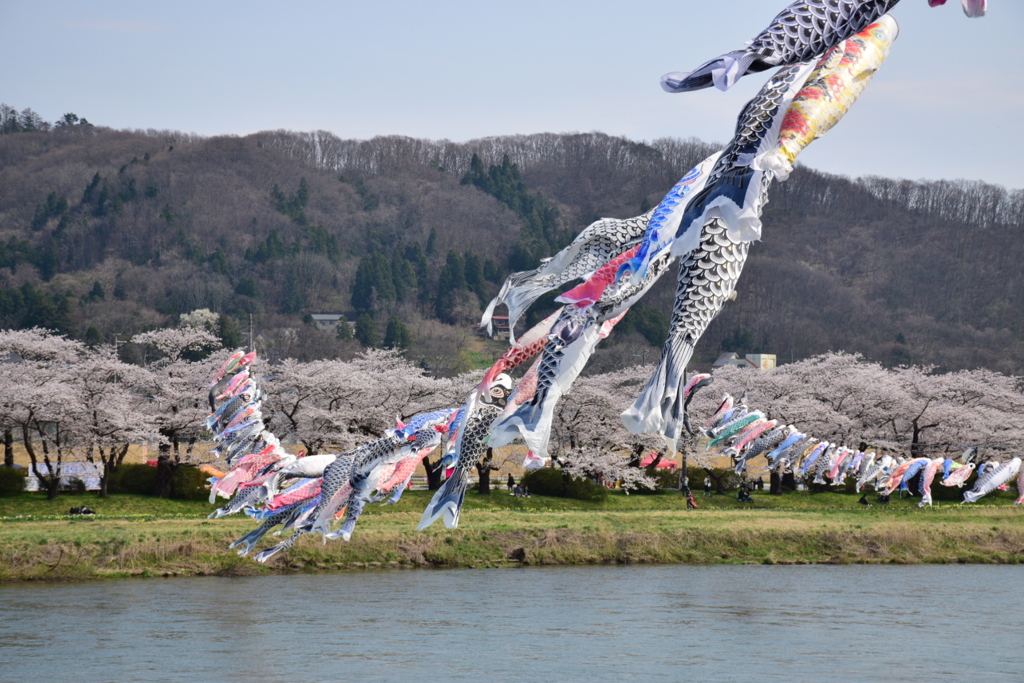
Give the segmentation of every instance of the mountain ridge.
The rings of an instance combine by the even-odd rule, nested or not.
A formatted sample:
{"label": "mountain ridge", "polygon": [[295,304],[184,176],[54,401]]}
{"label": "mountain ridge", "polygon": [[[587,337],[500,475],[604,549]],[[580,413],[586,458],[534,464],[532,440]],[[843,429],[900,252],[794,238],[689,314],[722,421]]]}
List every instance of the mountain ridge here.
{"label": "mountain ridge", "polygon": [[[319,132],[267,131],[246,136],[205,137],[168,131],[122,131],[77,125],[0,136],[0,321],[5,327],[46,321],[46,314],[27,315],[26,300],[65,310],[54,314],[69,334],[107,339],[174,322],[180,314],[206,307],[244,328],[250,315],[271,340],[295,328],[319,341],[308,349],[298,342],[285,355],[349,354],[355,342],[329,340],[300,324],[308,313],[329,311],[368,316],[379,339],[393,317],[409,328],[409,353],[439,373],[453,372],[467,360],[439,349],[447,343],[465,347],[466,330],[511,268],[558,246],[531,233],[531,218],[511,207],[540,206],[562,242],[600,216],[636,216],[657,202],[676,180],[717,146],[702,141],[669,139],[640,143],[599,133],[499,136],[461,143],[390,136],[358,141]],[[753,248],[736,297],[710,327],[694,358],[697,365],[710,363],[721,350],[775,352],[782,361],[832,350],[853,351],[888,364],[924,363],[950,370],[981,366],[1015,374],[1024,371],[1024,316],[1015,303],[1021,284],[1016,265],[1024,260],[1017,236],[1024,225],[1024,191],[970,181],[921,182],[870,177],[856,180],[799,167],[789,182],[774,185],[764,216],[764,238]],[[651,360],[671,308],[674,280],[666,275],[593,360],[599,370],[637,361],[624,347],[644,346],[643,360]],[[465,179],[475,159],[503,185],[502,201]]]}

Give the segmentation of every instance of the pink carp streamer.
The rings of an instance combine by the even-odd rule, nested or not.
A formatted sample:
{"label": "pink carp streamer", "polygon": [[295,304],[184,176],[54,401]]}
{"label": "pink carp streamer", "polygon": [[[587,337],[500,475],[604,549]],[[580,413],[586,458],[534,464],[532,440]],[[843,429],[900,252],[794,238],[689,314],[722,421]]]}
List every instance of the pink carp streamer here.
{"label": "pink carp streamer", "polygon": [[733,409],[734,405],[734,398],[728,394],[724,394],[723,399],[715,413],[707,420],[702,429],[706,431],[719,421],[724,415]]}
{"label": "pink carp streamer", "polygon": [[[987,0],[961,0],[963,9],[966,16],[973,18],[984,17],[987,11]],[[934,7],[944,5],[947,0],[928,0],[929,6]]]}
{"label": "pink carp streamer", "polygon": [[899,465],[890,477],[886,487],[885,495],[891,495],[901,484],[905,473],[913,464],[928,462],[929,458],[916,458]]}
{"label": "pink carp streamer", "polygon": [[950,487],[954,486],[961,487],[965,484],[975,469],[975,463],[970,463],[959,468],[951,473],[950,475],[940,482],[943,486]]}
{"label": "pink carp streamer", "polygon": [[314,497],[320,493],[322,483],[320,479],[315,479],[293,487],[277,495],[266,504],[266,510],[275,511],[283,507]]}
{"label": "pink carp streamer", "polygon": [[224,377],[229,374],[235,373],[249,366],[255,360],[256,356],[255,352],[246,353],[239,351],[230,356],[214,376],[214,380],[210,383],[209,387],[213,387]]}
{"label": "pink carp streamer", "polygon": [[249,379],[250,374],[248,368],[245,368],[236,374],[230,381],[225,388],[223,392],[215,397],[216,400],[223,400],[226,398],[234,396],[242,383]]}
{"label": "pink carp streamer", "polygon": [[556,298],[557,302],[572,304],[579,308],[592,305],[601,300],[607,288],[616,281],[616,276],[621,265],[630,260],[638,253],[641,245],[637,245],[603,265],[588,279],[588,280]]}
{"label": "pink carp streamer", "polygon": [[272,445],[260,452],[248,455],[243,457],[232,470],[212,484],[210,502],[213,503],[217,495],[230,499],[240,485],[244,484],[254,478],[256,474],[268,466],[281,460],[283,454],[275,452]]}
{"label": "pink carp streamer", "polygon": [[843,448],[834,460],[826,476],[834,484],[839,483],[835,480],[839,477],[839,473],[843,463],[847,461],[854,452],[847,448]]}
{"label": "pink carp streamer", "polygon": [[735,443],[723,451],[723,455],[738,455],[745,447],[753,442],[758,437],[765,432],[776,427],[778,423],[774,420],[766,420],[755,423],[755,425],[743,432]]}
{"label": "pink carp streamer", "polygon": [[943,458],[937,458],[932,460],[925,468],[922,474],[921,487],[921,495],[922,499],[919,503],[919,507],[932,506],[932,500],[931,485],[936,475],[942,467],[943,462]]}
{"label": "pink carp streamer", "polygon": [[379,491],[384,492],[390,491],[396,487],[403,484],[408,481],[415,471],[422,459],[421,455],[418,453],[415,455],[405,459],[395,464],[388,478],[379,483],[377,487]]}

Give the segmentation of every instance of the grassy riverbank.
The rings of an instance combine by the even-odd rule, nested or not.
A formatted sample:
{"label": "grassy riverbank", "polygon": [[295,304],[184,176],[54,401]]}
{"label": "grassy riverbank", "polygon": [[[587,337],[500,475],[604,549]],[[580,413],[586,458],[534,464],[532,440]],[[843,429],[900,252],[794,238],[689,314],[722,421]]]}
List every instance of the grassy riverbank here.
{"label": "grassy riverbank", "polygon": [[[425,532],[414,530],[430,492],[412,491],[397,506],[368,506],[351,543],[336,540],[325,545],[316,537],[303,538],[288,552],[262,566],[227,549],[227,544],[256,526],[247,518],[204,519],[213,506],[194,501],[171,501],[125,495],[102,501],[91,495],[65,496],[54,502],[32,493],[0,500],[0,582],[164,575],[236,575],[376,567],[474,567],[531,564],[650,563],[1013,563],[1024,561],[1024,510],[1013,507],[1010,493],[988,498],[973,506],[942,503],[931,509],[917,509],[917,498],[866,508],[856,503],[858,496],[836,493],[757,496],[754,505],[742,505],[731,496],[697,497],[702,509],[688,512],[678,493],[647,496],[613,494],[604,504],[543,497],[519,499],[497,491],[490,497],[469,493],[459,529],[448,531],[439,523]],[[62,515],[69,507],[85,504],[99,513],[96,518],[80,519]],[[261,548],[281,539],[266,537]]]}

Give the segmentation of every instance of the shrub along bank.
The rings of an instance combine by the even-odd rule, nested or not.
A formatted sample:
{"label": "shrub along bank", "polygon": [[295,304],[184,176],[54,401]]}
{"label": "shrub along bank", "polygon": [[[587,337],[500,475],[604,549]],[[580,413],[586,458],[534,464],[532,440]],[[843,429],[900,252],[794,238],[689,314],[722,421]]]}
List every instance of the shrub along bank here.
{"label": "shrub along bank", "polygon": [[21,493],[25,490],[25,486],[26,474],[24,470],[8,467],[0,467],[0,497],[5,496],[10,496]]}
{"label": "shrub along bank", "polygon": [[[110,474],[109,493],[116,494],[153,495],[156,489],[158,468],[143,464],[122,464]],[[206,488],[207,476],[195,466],[182,466],[176,467],[172,475],[170,498],[182,500],[207,500],[209,492]],[[26,470],[4,467],[0,467],[0,497],[13,496],[25,492]],[[74,492],[84,488],[80,481],[67,488]],[[66,494],[59,497],[60,505],[64,505]],[[89,506],[94,506],[96,499],[90,499]]]}
{"label": "shrub along bank", "polygon": [[[111,493],[144,495],[151,495],[156,489],[158,468],[143,464],[123,464],[112,473],[109,486]],[[188,466],[180,466],[175,468],[172,475],[170,497],[174,499],[189,500],[208,500],[209,492],[206,488],[207,476],[196,467]]]}

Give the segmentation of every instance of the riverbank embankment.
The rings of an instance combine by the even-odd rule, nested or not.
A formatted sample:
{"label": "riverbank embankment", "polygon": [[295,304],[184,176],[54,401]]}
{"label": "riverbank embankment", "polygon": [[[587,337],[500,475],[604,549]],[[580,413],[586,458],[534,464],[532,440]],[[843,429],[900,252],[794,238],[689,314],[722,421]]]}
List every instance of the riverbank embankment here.
{"label": "riverbank embankment", "polygon": [[[1024,561],[1024,511],[1004,495],[973,506],[944,503],[932,508],[918,508],[915,499],[868,507],[857,505],[857,496],[835,493],[756,496],[754,505],[741,506],[733,497],[698,498],[701,509],[688,512],[677,492],[651,496],[612,495],[603,504],[542,497],[521,499],[496,491],[489,497],[470,492],[458,529],[448,530],[439,524],[423,532],[415,529],[430,492],[408,492],[398,506],[369,506],[351,541],[322,542],[319,536],[304,537],[290,550],[261,565],[228,549],[228,544],[256,526],[249,518],[204,519],[211,506],[195,501],[159,501],[142,497],[116,496],[104,502],[92,496],[65,496],[55,502],[27,495],[0,500],[0,582],[189,575],[245,576],[258,574],[376,568],[455,567],[654,563],[722,564],[893,563],[1016,563]],[[59,513],[82,503],[101,513],[94,518],[67,517]],[[267,536],[261,547],[278,542],[282,537]]]}

